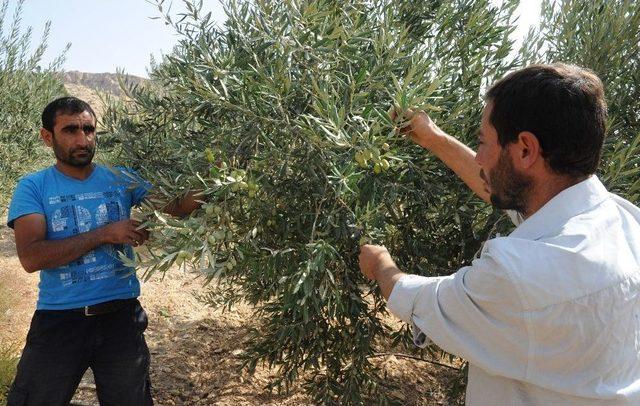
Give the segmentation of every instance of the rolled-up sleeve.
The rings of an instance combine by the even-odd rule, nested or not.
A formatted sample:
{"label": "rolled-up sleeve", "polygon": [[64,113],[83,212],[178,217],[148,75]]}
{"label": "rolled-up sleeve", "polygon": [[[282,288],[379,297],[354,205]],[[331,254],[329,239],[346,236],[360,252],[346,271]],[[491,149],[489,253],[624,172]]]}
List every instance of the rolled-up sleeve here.
{"label": "rolled-up sleeve", "polygon": [[406,323],[410,323],[417,297],[420,293],[420,291],[428,287],[437,283],[440,278],[432,278],[409,274],[403,276],[396,282],[388,301],[388,309],[397,317]]}
{"label": "rolled-up sleeve", "polygon": [[426,336],[446,351],[462,357],[491,373],[516,378],[524,378],[526,374],[529,338],[526,317],[517,288],[512,282],[508,271],[487,251],[471,265],[461,269],[453,275],[433,278],[414,275],[405,275],[395,285],[389,298],[388,307],[391,312],[404,321],[413,324],[415,344],[422,346],[427,344]]}

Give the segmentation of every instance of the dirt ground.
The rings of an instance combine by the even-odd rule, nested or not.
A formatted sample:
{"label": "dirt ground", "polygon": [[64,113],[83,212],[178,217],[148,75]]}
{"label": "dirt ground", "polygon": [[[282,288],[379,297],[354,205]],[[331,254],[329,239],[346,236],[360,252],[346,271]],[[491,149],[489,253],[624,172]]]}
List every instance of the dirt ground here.
{"label": "dirt ground", "polygon": [[[240,306],[227,313],[203,305],[193,295],[203,291],[202,282],[191,274],[176,271],[167,274],[163,281],[159,277],[143,284],[141,301],[149,316],[149,326],[146,337],[152,356],[151,375],[155,404],[160,405],[310,405],[311,399],[297,386],[287,395],[271,394],[264,388],[276,371],[260,367],[252,376],[242,371],[239,357],[243,352],[242,344],[248,328],[252,326],[252,312],[249,306]],[[12,342],[22,348],[36,302],[38,275],[23,272],[16,256],[12,233],[5,226],[0,226],[0,277],[8,291],[11,305],[5,315],[0,313],[0,341]],[[456,377],[455,371],[419,361],[389,355],[377,359],[381,368],[400,388],[396,393],[408,405],[435,405],[452,404],[446,398],[446,390]],[[98,405],[90,371],[87,371],[71,405]]]}

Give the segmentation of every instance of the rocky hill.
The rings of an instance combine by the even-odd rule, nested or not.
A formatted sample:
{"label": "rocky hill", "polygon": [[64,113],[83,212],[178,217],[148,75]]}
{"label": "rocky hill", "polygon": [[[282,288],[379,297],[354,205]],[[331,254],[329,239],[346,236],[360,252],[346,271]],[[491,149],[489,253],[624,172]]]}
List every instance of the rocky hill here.
{"label": "rocky hill", "polygon": [[[110,73],[91,73],[75,71],[68,71],[60,74],[65,87],[68,94],[79,98],[90,104],[100,119],[104,110],[104,102],[99,95],[99,93],[105,93],[117,97],[123,97],[123,93],[120,88],[118,80],[118,74]],[[131,75],[127,75],[125,80],[138,84],[143,84],[147,79]]]}
{"label": "rocky hill", "polygon": [[[75,71],[69,71],[61,73],[64,85],[76,85],[83,86],[90,89],[109,93],[116,96],[121,96],[122,92],[119,85],[118,78],[118,74],[112,73],[91,73]],[[146,79],[136,76],[130,75],[126,75],[126,80],[133,83],[138,84],[145,83]]]}

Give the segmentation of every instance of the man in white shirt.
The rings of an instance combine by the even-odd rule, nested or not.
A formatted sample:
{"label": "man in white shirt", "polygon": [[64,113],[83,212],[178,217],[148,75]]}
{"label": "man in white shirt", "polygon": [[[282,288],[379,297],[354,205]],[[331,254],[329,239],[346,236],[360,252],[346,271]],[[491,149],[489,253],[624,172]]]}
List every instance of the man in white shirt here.
{"label": "man in white shirt", "polygon": [[464,182],[486,202],[515,214],[517,228],[508,236],[487,240],[479,257],[450,276],[431,278],[401,273],[384,246],[361,246],[360,267],[366,277],[377,281],[392,313],[412,325],[417,346],[428,345],[427,337],[443,349],[470,361],[466,403],[473,405],[545,405],[640,404],[640,208],[606,190],[594,174],[599,164],[607,114],[602,83],[592,72],[571,65],[533,65],[505,76],[488,90],[480,128],[478,154],[439,129],[424,113],[411,114],[410,126],[405,130],[415,142],[432,152],[459,175]]}

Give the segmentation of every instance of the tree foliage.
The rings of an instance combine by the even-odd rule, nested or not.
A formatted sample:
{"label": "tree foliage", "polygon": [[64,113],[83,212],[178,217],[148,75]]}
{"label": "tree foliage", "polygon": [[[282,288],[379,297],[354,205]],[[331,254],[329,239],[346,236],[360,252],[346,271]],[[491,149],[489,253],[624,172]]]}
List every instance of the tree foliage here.
{"label": "tree foliage", "polygon": [[155,183],[157,205],[191,189],[201,191],[205,206],[188,219],[168,218],[148,206],[143,210],[154,233],[149,252],[140,262],[150,275],[184,263],[199,270],[212,285],[206,300],[229,307],[242,299],[254,304],[259,325],[247,338],[246,362],[250,369],[262,361],[281,370],[272,386],[286,388],[301,376],[318,403],[361,404],[389,392],[371,359],[389,337],[406,344],[407,330],[394,331],[384,323],[384,305],[377,291],[358,273],[357,250],[364,240],[386,245],[403,270],[424,275],[447,275],[469,262],[500,216],[478,200],[441,163],[396,134],[402,122],[393,122],[387,113],[390,106],[424,108],[444,130],[473,146],[480,117],[484,87],[523,62],[572,62],[594,69],[607,85],[611,115],[610,133],[602,173],[607,185],[637,200],[637,100],[637,5],[630,1],[578,1],[544,2],[540,29],[531,33],[519,57],[512,57],[513,12],[517,1],[504,1],[500,7],[487,0],[422,1],[308,0],[229,0],[226,5],[227,20],[224,27],[216,27],[196,3],[185,1],[188,11],[176,19],[166,14],[166,22],[174,26],[181,40],[173,52],[153,67],[149,87],[124,86],[131,100],[124,104],[113,103],[105,113],[104,126],[120,144],[121,160]]}
{"label": "tree foliage", "polygon": [[[112,106],[106,113],[105,127],[121,136],[123,160],[156,184],[165,201],[187,189],[203,191],[204,208],[187,220],[170,219],[156,212],[149,223],[156,231],[149,258],[142,264],[152,271],[163,271],[185,259],[214,281],[207,300],[230,305],[242,299],[254,304],[261,324],[248,338],[247,363],[251,369],[260,361],[280,368],[281,375],[273,384],[286,387],[305,371],[313,371],[306,384],[320,403],[361,403],[384,383],[370,360],[389,328],[383,323],[384,305],[377,292],[358,272],[357,253],[360,242],[371,241],[387,245],[403,269],[426,275],[449,274],[471,258],[493,223],[490,213],[438,162],[398,135],[387,111],[394,104],[403,108],[415,106],[429,110],[444,128],[469,142],[474,138],[481,111],[481,87],[513,66],[508,61],[514,1],[497,8],[488,1],[425,2],[421,3],[378,1],[231,1],[226,4],[227,21],[223,29],[215,27],[197,6],[186,2],[190,12],[171,22],[182,37],[174,52],[152,70],[152,87],[127,89],[133,102],[127,106]],[[422,18],[410,18],[416,9]]]}
{"label": "tree foliage", "polygon": [[8,18],[9,0],[4,0],[0,8],[0,189],[2,193],[0,197],[1,207],[5,208],[17,180],[21,176],[43,165],[43,158],[48,157],[38,135],[40,127],[40,114],[47,103],[57,96],[64,94],[64,89],[61,82],[54,74],[63,61],[64,53],[47,67],[41,67],[41,59],[46,49],[50,23],[46,24],[43,36],[33,52],[29,53],[32,42],[32,27],[23,30],[21,26],[21,14],[24,1],[19,1],[16,5],[12,20]]}

